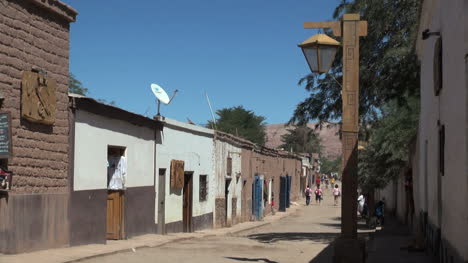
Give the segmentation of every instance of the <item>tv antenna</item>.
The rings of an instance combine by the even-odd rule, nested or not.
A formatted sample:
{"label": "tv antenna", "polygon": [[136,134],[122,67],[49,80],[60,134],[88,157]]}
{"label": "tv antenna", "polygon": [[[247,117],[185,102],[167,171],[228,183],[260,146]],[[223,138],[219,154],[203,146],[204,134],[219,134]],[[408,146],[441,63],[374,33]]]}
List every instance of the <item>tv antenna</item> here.
{"label": "tv antenna", "polygon": [[160,106],[161,102],[167,105],[171,103],[175,96],[178,91],[177,88],[174,92],[171,98],[169,100],[169,97],[163,88],[161,88],[158,84],[152,83],[150,87],[157,100],[157,116],[161,116],[160,113]]}

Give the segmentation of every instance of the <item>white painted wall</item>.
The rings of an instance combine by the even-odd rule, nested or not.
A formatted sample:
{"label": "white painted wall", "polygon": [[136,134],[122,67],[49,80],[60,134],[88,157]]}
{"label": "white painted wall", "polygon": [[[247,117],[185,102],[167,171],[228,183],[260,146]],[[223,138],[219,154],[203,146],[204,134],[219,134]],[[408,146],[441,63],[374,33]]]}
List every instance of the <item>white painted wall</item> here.
{"label": "white painted wall", "polygon": [[[194,217],[213,212],[215,189],[215,178],[213,170],[213,130],[208,129],[180,122],[166,118],[163,130],[158,139],[161,143],[156,146],[156,169],[166,168],[165,223],[182,221],[183,209],[183,191],[172,191],[170,187],[170,166],[171,160],[184,160],[184,171],[193,171],[193,209],[192,214]],[[208,196],[206,201],[199,202],[199,175],[207,175],[208,185]],[[158,200],[156,200],[155,215],[155,221],[157,224],[158,216]],[[158,199],[158,190],[159,180],[157,180],[155,188],[156,194],[156,199]]]}
{"label": "white painted wall", "polygon": [[127,166],[127,176],[126,187],[149,186],[154,185],[154,172],[153,168],[154,156],[154,131],[146,127],[137,126],[122,120],[111,119],[81,110],[76,110],[75,121],[75,141],[74,164],[74,191],[82,190],[103,189],[107,189],[107,154],[108,146],[121,146],[126,148]]}
{"label": "white painted wall", "polygon": [[[229,188],[227,213],[228,225],[231,224],[232,216],[232,198],[237,198],[236,209],[236,216],[239,221],[241,216],[242,182],[242,177],[237,180],[236,175],[241,173],[241,148],[235,146],[229,143],[218,140],[214,141],[215,148],[214,157],[215,161],[214,166],[216,181],[217,186],[216,197],[225,197],[225,181],[227,174],[227,158],[230,157],[232,158],[232,173],[231,177],[232,179]],[[216,217],[214,221],[216,223]]]}
{"label": "white painted wall", "polygon": [[[465,56],[468,49],[465,32],[468,25],[467,0],[455,0],[449,1],[435,0],[427,2],[431,16],[426,16],[421,25],[420,30],[428,29],[441,32],[443,43],[443,89],[438,97],[434,96],[433,87],[433,51],[436,38],[432,37],[427,40],[419,40],[418,44],[421,61],[421,114],[419,130],[419,151],[420,155],[419,170],[421,177],[418,181],[425,183],[418,195],[418,201],[424,203],[423,208],[427,209],[430,221],[441,227],[443,236],[457,249],[464,259],[468,261],[468,209],[466,201],[468,197],[468,170],[467,135],[468,127],[467,88]],[[446,132],[445,155],[445,176],[438,178],[438,134],[437,119],[445,126]],[[441,209],[438,202],[438,180],[441,180]],[[438,218],[439,208],[441,213],[441,223]]]}

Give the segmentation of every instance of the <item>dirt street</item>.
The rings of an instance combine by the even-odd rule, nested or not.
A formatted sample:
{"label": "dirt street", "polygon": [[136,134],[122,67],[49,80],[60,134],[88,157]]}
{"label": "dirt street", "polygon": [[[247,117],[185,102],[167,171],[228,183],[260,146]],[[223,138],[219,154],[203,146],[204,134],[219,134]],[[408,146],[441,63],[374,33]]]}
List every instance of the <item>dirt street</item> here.
{"label": "dirt street", "polygon": [[306,207],[304,203],[300,203],[301,207],[295,214],[266,226],[232,236],[210,237],[199,239],[195,239],[168,244],[161,247],[135,250],[135,252],[129,252],[91,259],[83,262],[91,263],[98,262],[118,263],[123,262],[156,262],[160,263],[187,262],[265,262],[269,263],[278,262],[308,262],[322,252],[339,233],[340,229],[340,206],[334,206],[329,188],[320,207],[312,201],[312,205]]}

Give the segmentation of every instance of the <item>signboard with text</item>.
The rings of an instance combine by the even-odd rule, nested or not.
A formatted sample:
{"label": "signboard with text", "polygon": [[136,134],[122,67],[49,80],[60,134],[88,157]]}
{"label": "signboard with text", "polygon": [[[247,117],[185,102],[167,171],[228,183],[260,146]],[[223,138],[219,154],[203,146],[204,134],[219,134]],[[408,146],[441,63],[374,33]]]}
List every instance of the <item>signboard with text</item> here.
{"label": "signboard with text", "polygon": [[11,117],[10,113],[0,113],[0,158],[4,159],[6,158],[10,158],[12,153],[12,144],[11,135],[12,137],[11,128]]}

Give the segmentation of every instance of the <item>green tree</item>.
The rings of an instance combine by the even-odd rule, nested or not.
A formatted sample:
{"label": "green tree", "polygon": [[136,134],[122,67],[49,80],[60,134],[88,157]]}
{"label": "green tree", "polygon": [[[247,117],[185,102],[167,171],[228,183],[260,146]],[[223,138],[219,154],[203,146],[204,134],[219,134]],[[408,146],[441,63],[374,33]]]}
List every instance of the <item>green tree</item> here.
{"label": "green tree", "polygon": [[[369,24],[368,33],[366,37],[361,38],[360,55],[360,99],[359,103],[360,139],[368,141],[368,146],[359,155],[359,182],[362,187],[368,189],[384,187],[388,181],[398,174],[407,163],[409,152],[409,145],[417,130],[419,114],[419,74],[420,70],[414,44],[418,31],[420,0],[403,0],[393,1],[371,0],[356,0],[352,1],[342,0],[335,10],[333,18],[339,20],[344,13],[359,13],[363,20],[367,20]],[[329,73],[324,75],[310,74],[300,80],[299,85],[305,84],[306,89],[311,95],[298,105],[289,123],[306,123],[313,119],[322,122],[333,120],[340,120],[342,115],[341,85],[342,77],[342,50],[339,50]]]}
{"label": "green tree", "polygon": [[[418,12],[421,2],[420,0],[403,0],[393,1],[371,0],[362,0],[348,1],[344,0],[336,7],[333,18],[339,20],[344,13],[359,13],[363,19],[368,21],[368,35],[361,38],[360,53],[360,99],[359,112],[361,123],[361,127],[365,128],[380,116],[381,107],[386,103],[394,100],[401,105],[407,103],[406,98],[419,95],[419,65],[414,46],[414,41],[417,36]],[[300,85],[305,84],[305,89],[310,92],[310,96],[297,105],[290,123],[307,123],[312,120],[317,120],[321,122],[341,119],[342,111],[341,89],[342,75],[342,50],[339,49],[331,69],[328,74],[323,75],[312,73],[298,81]]]}
{"label": "green tree", "polygon": [[365,189],[382,188],[392,179],[399,175],[403,167],[407,165],[409,158],[411,143],[416,139],[419,115],[419,99],[415,98],[409,98],[407,106],[399,106],[396,101],[390,102],[383,108],[383,116],[380,120],[376,122],[371,132],[368,146],[360,152],[359,173],[359,183],[361,187]]}
{"label": "green tree", "polygon": [[297,126],[291,129],[287,129],[287,133],[281,136],[281,140],[283,143],[280,147],[287,151],[293,150],[291,151],[298,153],[320,153],[321,149],[320,144],[320,139],[313,129],[310,128],[305,125],[301,126]]}
{"label": "green tree", "polygon": [[77,79],[76,78],[73,73],[70,72],[69,75],[69,82],[68,89],[69,93],[72,93],[81,95],[86,96],[88,93],[88,89],[83,87],[82,83]]}
{"label": "green tree", "polygon": [[321,165],[320,166],[320,172],[325,174],[336,173],[341,174],[341,156],[333,160],[333,159],[326,158],[324,157],[320,158]]}
{"label": "green tree", "polygon": [[266,140],[265,125],[265,117],[261,116],[258,116],[252,111],[244,109],[242,106],[236,106],[238,107],[225,108],[215,111],[218,116],[216,123],[216,128],[212,121],[208,121],[207,127],[212,128],[244,138],[253,142],[260,145],[264,145]]}

